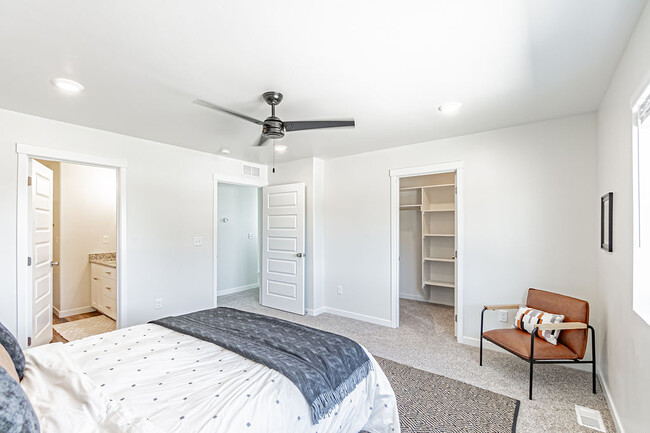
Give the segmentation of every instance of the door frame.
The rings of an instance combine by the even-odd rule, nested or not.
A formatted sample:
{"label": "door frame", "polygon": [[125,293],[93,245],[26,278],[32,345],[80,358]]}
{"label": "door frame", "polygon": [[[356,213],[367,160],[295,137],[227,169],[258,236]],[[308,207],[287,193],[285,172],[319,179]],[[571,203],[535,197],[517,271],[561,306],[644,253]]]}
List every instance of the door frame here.
{"label": "door frame", "polygon": [[[218,184],[223,183],[242,186],[251,186],[261,188],[269,185],[268,180],[254,177],[250,179],[242,178],[234,178],[230,175],[221,173],[213,173],[213,248],[212,252],[213,262],[213,307],[217,308],[217,304],[218,268]],[[261,213],[258,217],[258,223],[261,219]],[[259,281],[260,288],[261,290],[261,281]],[[249,163],[246,164],[254,165]]]}
{"label": "door frame", "polygon": [[464,203],[464,161],[458,161],[395,169],[389,170],[390,180],[390,200],[391,248],[390,316],[391,326],[396,329],[399,325],[399,245],[400,240],[399,231],[399,182],[401,178],[452,172],[456,172],[456,246],[457,250],[456,263],[456,287],[455,306],[457,313],[457,342],[463,342],[463,308],[464,280],[463,276],[464,252]]}
{"label": "door frame", "polygon": [[16,143],[16,151],[18,159],[17,180],[17,218],[16,222],[17,230],[16,242],[17,318],[17,338],[22,348],[27,348],[28,337],[31,332],[31,317],[32,313],[30,284],[32,275],[32,268],[27,263],[27,257],[31,257],[31,241],[29,221],[29,191],[28,183],[30,160],[37,159],[116,169],[117,201],[117,213],[116,217],[117,227],[117,244],[116,248],[118,273],[117,278],[117,313],[116,328],[119,329],[125,321],[124,305],[122,300],[126,298],[125,294],[127,290],[127,260],[126,175],[127,164],[126,160],[67,151],[58,149]]}

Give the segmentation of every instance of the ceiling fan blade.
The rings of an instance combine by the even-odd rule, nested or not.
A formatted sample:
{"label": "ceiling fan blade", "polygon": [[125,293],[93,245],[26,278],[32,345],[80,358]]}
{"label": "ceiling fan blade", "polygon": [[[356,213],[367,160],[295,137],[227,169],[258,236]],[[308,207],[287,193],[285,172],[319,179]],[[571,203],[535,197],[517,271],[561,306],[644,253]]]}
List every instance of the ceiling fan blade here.
{"label": "ceiling fan blade", "polygon": [[332,120],[330,121],[293,121],[283,122],[286,132],[293,131],[316,129],[326,128],[343,127],[355,127],[355,120]]}
{"label": "ceiling fan blade", "polygon": [[209,102],[199,99],[197,99],[192,102],[194,103],[214,110],[223,112],[240,118],[259,125],[263,125],[263,121],[255,119],[246,115],[239,113],[223,107],[218,106]]}
{"label": "ceiling fan blade", "polygon": [[252,145],[255,146],[261,146],[265,144],[268,139],[268,138],[261,134],[257,142]]}

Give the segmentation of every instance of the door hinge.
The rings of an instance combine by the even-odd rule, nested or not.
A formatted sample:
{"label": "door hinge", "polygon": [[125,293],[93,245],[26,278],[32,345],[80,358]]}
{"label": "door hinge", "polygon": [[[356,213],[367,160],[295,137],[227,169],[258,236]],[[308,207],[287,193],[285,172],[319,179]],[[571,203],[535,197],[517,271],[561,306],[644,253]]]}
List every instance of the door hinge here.
{"label": "door hinge", "polygon": [[454,191],[456,195],[457,193],[457,186],[455,186]]}
{"label": "door hinge", "polygon": [[454,321],[457,322],[458,321],[457,318],[457,313],[454,317]]}
{"label": "door hinge", "polygon": [[32,259],[33,258],[29,257],[27,259],[27,266],[31,266],[32,264]]}
{"label": "door hinge", "polygon": [[28,337],[28,346],[31,346],[31,337]]}
{"label": "door hinge", "polygon": [[27,186],[32,186],[32,177],[30,176],[28,176],[27,182]]}

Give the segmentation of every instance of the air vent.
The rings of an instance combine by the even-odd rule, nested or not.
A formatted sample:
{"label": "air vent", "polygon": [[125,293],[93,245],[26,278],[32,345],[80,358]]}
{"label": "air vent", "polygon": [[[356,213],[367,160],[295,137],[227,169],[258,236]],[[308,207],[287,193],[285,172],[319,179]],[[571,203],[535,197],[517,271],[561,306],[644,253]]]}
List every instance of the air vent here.
{"label": "air vent", "polygon": [[255,177],[260,177],[260,168],[258,167],[253,166],[245,164],[243,164],[243,175]]}
{"label": "air vent", "polygon": [[600,412],[596,410],[576,405],[575,404],[575,409],[579,425],[601,432],[606,432],[605,428]]}

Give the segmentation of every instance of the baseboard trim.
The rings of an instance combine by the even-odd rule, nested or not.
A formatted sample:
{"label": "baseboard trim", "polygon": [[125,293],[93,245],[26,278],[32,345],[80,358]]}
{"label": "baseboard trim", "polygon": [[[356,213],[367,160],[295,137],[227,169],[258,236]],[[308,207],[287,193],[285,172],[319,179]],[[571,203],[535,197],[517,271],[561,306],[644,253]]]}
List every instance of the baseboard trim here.
{"label": "baseboard trim", "polygon": [[399,298],[402,299],[412,300],[416,301],[429,302],[429,299],[419,295],[405,294],[400,293]]}
{"label": "baseboard trim", "polygon": [[241,286],[231,288],[223,290],[218,290],[217,295],[218,297],[233,294],[252,289],[260,287],[258,283],[253,283],[255,284],[252,284]]}
{"label": "baseboard trim", "polygon": [[307,308],[306,310],[307,314],[313,316],[317,316],[321,314],[326,312],[326,307],[322,307],[315,309],[311,309]]}
{"label": "baseboard trim", "polygon": [[607,403],[609,407],[616,428],[618,433],[625,433],[620,417],[612,398],[609,387],[607,383],[604,379],[601,373],[600,369],[597,369],[597,376]]}
{"label": "baseboard trim", "polygon": [[383,319],[358,313],[342,310],[337,309],[329,307],[323,307],[323,313],[327,313],[366,322],[388,327],[392,327],[391,321],[387,319]]}
{"label": "baseboard trim", "polygon": [[87,307],[83,307],[67,310],[60,310],[53,307],[54,312],[57,316],[59,318],[63,318],[79,314],[87,313],[97,311],[96,309],[91,306],[85,306]]}

